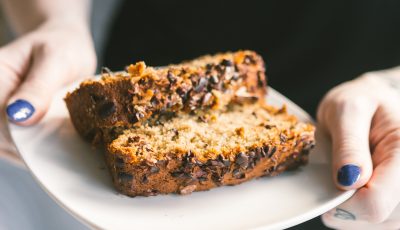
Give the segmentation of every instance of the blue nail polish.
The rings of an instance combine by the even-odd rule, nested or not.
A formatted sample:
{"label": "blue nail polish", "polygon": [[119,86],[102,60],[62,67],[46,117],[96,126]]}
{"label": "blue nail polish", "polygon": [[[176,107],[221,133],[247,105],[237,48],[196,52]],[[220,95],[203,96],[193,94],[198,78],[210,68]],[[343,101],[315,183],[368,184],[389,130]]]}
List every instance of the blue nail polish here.
{"label": "blue nail polish", "polygon": [[348,164],[343,166],[338,170],[337,179],[340,184],[344,186],[350,186],[354,184],[360,177],[360,173],[361,173],[360,167],[357,166],[352,164]]}
{"label": "blue nail polish", "polygon": [[11,104],[7,106],[7,110],[6,110],[9,120],[13,121],[14,122],[20,122],[24,121],[28,119],[34,114],[35,110],[33,106],[28,101],[19,99],[21,100],[17,100]]}

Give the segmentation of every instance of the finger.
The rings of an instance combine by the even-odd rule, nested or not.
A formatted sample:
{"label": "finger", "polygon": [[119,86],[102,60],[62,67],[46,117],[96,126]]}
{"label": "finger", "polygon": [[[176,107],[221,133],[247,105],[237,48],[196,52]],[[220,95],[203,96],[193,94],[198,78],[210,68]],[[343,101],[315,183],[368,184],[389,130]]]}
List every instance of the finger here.
{"label": "finger", "polygon": [[[339,210],[346,210],[353,215],[355,220],[377,223],[385,221],[393,225],[398,224],[400,209],[399,207],[398,213],[393,212],[400,201],[400,185],[397,181],[400,174],[400,135],[399,118],[392,115],[400,111],[396,111],[393,107],[380,107],[377,111],[373,121],[373,125],[371,135],[373,140],[379,140],[374,143],[374,151],[372,157],[375,168],[372,177],[366,186],[357,191],[353,197],[338,207]],[[336,225],[336,227],[346,224],[342,219],[332,217],[337,217],[337,208],[335,213],[329,213],[325,214],[326,221],[332,226]],[[396,216],[398,217],[387,220],[388,216]]]}
{"label": "finger", "polygon": [[54,92],[65,83],[65,76],[69,74],[67,70],[63,66],[63,60],[54,48],[49,47],[45,45],[41,45],[33,48],[32,53],[32,63],[26,75],[26,78],[8,100],[7,113],[9,120],[20,125],[31,125],[39,121],[46,112]]}
{"label": "finger", "polygon": [[377,107],[366,98],[360,97],[356,97],[336,103],[334,114],[334,116],[329,116],[328,120],[331,124],[327,126],[332,136],[333,158],[332,165],[334,180],[339,188],[346,190],[355,189],[361,187],[367,183],[371,176],[372,172],[372,163],[369,145],[369,133],[373,116]]}
{"label": "finger", "polygon": [[[366,185],[366,186],[360,189],[348,200],[333,210],[323,215],[323,221],[329,226],[342,229],[344,226],[349,227],[355,221],[362,223],[372,223],[377,224],[381,223],[387,219],[399,203],[400,184],[397,183],[397,179],[400,175],[400,154],[399,150],[395,150],[397,153],[391,152],[391,157],[387,158],[376,167],[370,181]],[[398,224],[398,221],[394,220],[390,220],[390,224]]]}
{"label": "finger", "polygon": [[1,86],[0,95],[0,108],[2,112],[5,108],[4,106],[8,98],[15,88],[19,85],[21,78],[25,73],[28,68],[30,55],[30,47],[27,42],[23,39],[18,39],[5,46],[0,48],[0,82]]}

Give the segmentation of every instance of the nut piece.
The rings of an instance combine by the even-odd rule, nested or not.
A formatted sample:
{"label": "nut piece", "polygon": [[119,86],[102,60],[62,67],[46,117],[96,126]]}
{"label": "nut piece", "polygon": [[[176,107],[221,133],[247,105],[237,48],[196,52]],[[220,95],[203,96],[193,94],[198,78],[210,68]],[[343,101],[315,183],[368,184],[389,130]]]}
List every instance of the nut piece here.
{"label": "nut piece", "polygon": [[235,129],[236,135],[237,135],[243,138],[244,136],[245,131],[243,127],[240,127]]}
{"label": "nut piece", "polygon": [[184,187],[180,189],[180,194],[183,195],[188,195],[192,193],[197,187],[197,185],[193,184],[194,185],[189,185]]}

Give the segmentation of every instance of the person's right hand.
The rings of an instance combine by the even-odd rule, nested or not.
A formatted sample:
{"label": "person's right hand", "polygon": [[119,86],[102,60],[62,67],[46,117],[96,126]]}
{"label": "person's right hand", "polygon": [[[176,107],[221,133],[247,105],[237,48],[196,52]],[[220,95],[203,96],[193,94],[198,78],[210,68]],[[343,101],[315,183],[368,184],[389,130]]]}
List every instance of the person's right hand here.
{"label": "person's right hand", "polygon": [[318,112],[318,120],[321,130],[329,134],[332,140],[332,164],[333,178],[338,188],[344,190],[350,190],[357,189],[354,195],[346,201],[322,216],[323,223],[328,226],[335,229],[400,229],[400,184],[398,180],[400,175],[400,67],[391,69],[366,73],[356,79],[339,85],[326,94],[320,105]]}
{"label": "person's right hand", "polygon": [[0,108],[2,112],[0,123],[0,146],[5,149],[10,149],[6,147],[10,141],[6,133],[6,127],[4,113],[5,110],[9,121],[23,126],[35,124],[42,118],[48,108],[54,93],[61,87],[68,83],[81,77],[86,77],[94,73],[96,65],[96,57],[92,40],[89,29],[87,24],[73,21],[59,21],[47,21],[36,29],[20,37],[6,46],[0,48]]}

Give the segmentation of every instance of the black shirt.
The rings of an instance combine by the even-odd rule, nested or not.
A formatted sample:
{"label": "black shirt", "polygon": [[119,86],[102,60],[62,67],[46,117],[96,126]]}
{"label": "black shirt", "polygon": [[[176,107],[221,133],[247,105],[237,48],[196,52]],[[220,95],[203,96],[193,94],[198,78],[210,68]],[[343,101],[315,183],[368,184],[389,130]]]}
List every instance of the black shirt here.
{"label": "black shirt", "polygon": [[120,9],[111,32],[105,54],[105,65],[115,70],[120,70],[127,64],[144,59],[148,65],[163,65],[197,57],[203,54],[242,49],[251,49],[261,54],[265,59],[270,85],[287,96],[309,112],[314,115],[318,103],[324,94],[335,85],[358,76],[364,72],[391,67],[400,64],[400,1],[393,0],[325,1],[310,0],[306,1],[255,1],[251,0],[209,1],[157,0],[135,1],[130,0],[124,3]]}

